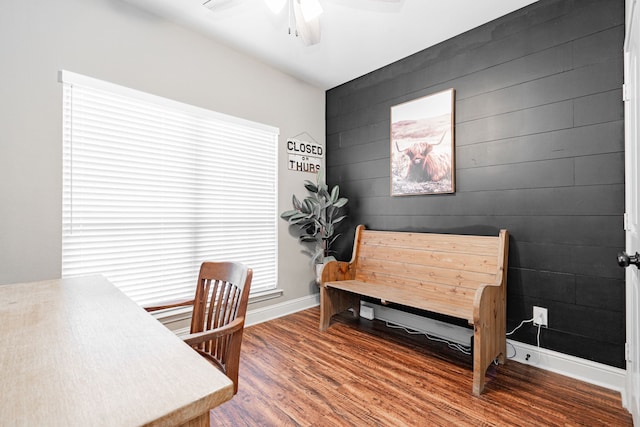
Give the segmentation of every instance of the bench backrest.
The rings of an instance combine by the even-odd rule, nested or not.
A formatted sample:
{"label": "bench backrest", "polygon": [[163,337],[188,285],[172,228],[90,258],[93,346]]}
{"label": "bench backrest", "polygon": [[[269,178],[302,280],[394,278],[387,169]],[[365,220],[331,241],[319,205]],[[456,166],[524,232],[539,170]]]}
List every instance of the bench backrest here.
{"label": "bench backrest", "polygon": [[505,281],[508,237],[506,230],[501,230],[499,236],[485,236],[379,231],[367,230],[362,225],[357,228],[352,262],[355,262],[355,280],[366,282],[373,282],[399,288],[434,287],[441,288],[445,291],[457,292],[455,288],[477,289],[480,285],[501,283]]}

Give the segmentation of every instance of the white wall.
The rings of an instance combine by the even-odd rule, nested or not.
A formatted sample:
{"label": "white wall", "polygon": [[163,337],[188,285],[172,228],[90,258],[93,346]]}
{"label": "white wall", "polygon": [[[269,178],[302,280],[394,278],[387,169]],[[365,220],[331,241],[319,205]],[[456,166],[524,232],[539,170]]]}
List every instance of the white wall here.
{"label": "white wall", "polygon": [[[304,196],[303,179],[313,179],[313,175],[287,171],[285,139],[306,131],[323,145],[325,132],[325,95],[323,90],[306,84],[209,39],[141,11],[119,0],[57,0],[49,2],[2,1],[0,5],[0,284],[60,277],[61,268],[61,85],[58,81],[58,70],[65,69],[194,105],[278,127],[280,132],[279,212],[288,209],[292,192]],[[282,298],[261,304],[271,304],[302,297],[316,291],[310,284],[313,274],[295,239],[290,236],[285,221],[279,219],[279,286],[285,290]]]}

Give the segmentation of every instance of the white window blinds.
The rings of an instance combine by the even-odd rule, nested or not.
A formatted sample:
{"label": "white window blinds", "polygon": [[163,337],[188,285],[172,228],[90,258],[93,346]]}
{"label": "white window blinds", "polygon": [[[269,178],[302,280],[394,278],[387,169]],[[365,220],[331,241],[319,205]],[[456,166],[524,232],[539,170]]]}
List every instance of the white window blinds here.
{"label": "white window blinds", "polygon": [[62,277],[90,274],[103,274],[137,303],[144,304],[192,297],[200,263],[204,261],[230,260],[243,262],[254,270],[252,293],[275,289],[277,280],[277,149],[278,129],[201,109],[68,72],[63,71],[63,210]]}

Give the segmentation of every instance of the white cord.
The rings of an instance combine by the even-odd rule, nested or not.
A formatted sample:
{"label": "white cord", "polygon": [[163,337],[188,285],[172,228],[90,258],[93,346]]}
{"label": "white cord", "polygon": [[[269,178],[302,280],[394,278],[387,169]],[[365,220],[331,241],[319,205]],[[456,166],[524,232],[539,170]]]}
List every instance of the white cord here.
{"label": "white cord", "polygon": [[[464,354],[471,355],[471,347],[452,342],[438,337],[433,336],[427,333],[409,329],[403,326],[391,323],[387,321],[385,323],[387,327],[395,329],[400,329],[411,335],[423,335],[430,340],[447,344],[449,348],[459,351]],[[516,328],[506,334],[506,336],[510,336],[525,324],[533,322],[537,319],[532,318],[527,320],[523,320]],[[540,360],[540,333],[542,325],[539,321],[537,335],[538,363]],[[507,355],[507,359],[513,359],[517,353],[515,346],[511,343],[507,342],[514,350],[512,357]]]}
{"label": "white cord", "polygon": [[385,323],[387,327],[395,329],[401,329],[407,333],[411,335],[423,335],[430,340],[437,342],[441,342],[447,344],[449,348],[459,351],[466,355],[471,355],[471,346],[464,346],[460,344],[456,343],[437,337],[431,335],[427,333],[422,332],[409,329],[403,326],[391,323],[387,321]]}
{"label": "white cord", "polygon": [[[538,322],[537,327],[538,328],[537,335],[537,350],[538,356],[536,364],[540,362],[540,333],[542,325],[541,321],[542,319],[542,314],[539,317],[540,322]],[[507,337],[511,335],[526,323],[534,322],[536,319],[535,317],[527,320],[523,320],[516,328],[506,334]],[[507,356],[507,359],[514,359],[517,354],[516,348],[513,344],[506,342],[514,348],[514,353],[511,357]],[[525,360],[529,362],[529,355]]]}
{"label": "white cord", "polygon": [[514,351],[514,352],[512,356],[509,356],[507,353],[507,359],[512,359],[516,356],[517,352],[517,351],[514,345],[507,341],[506,344],[512,347]]}
{"label": "white cord", "polygon": [[532,318],[528,320],[523,320],[519,325],[510,332],[506,333],[507,337],[511,335],[526,323],[532,322],[536,319],[534,318]]}

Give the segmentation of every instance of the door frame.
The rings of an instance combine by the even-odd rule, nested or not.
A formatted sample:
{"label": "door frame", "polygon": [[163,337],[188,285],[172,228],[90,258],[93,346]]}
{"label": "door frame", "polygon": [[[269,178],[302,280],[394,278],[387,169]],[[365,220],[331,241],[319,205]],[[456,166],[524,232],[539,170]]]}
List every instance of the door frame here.
{"label": "door frame", "polygon": [[[625,206],[624,224],[626,245],[624,250],[631,255],[640,249],[638,218],[640,214],[638,207],[638,194],[640,187],[638,155],[638,143],[640,83],[640,73],[638,64],[640,63],[640,18],[636,0],[625,0],[625,7],[624,78],[623,93],[625,108]],[[640,424],[640,273],[635,266],[626,267],[625,276],[626,320],[626,343],[625,347],[626,375],[625,387],[622,397],[623,404],[632,415],[635,426]]]}

